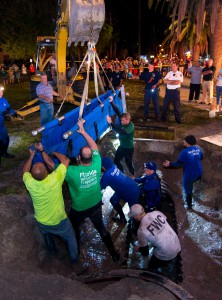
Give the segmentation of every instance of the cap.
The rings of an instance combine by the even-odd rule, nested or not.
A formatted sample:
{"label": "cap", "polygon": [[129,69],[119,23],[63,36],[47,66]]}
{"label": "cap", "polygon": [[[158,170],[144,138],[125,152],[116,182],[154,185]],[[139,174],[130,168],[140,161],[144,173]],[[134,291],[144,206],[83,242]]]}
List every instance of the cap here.
{"label": "cap", "polygon": [[144,212],[144,208],[139,204],[135,204],[131,206],[130,211],[128,214],[129,217],[133,217],[139,215]]}
{"label": "cap", "polygon": [[102,168],[103,166],[106,170],[112,167],[113,165],[113,160],[112,162],[111,158],[107,157],[103,157],[105,158],[102,158]]}
{"label": "cap", "polygon": [[149,162],[144,163],[144,168],[151,170],[157,171],[155,170],[157,170],[157,166],[155,162],[153,162],[149,161]]}
{"label": "cap", "polygon": [[191,144],[191,146],[196,144],[196,140],[195,136],[191,135],[189,135],[185,137],[184,139],[190,146]]}

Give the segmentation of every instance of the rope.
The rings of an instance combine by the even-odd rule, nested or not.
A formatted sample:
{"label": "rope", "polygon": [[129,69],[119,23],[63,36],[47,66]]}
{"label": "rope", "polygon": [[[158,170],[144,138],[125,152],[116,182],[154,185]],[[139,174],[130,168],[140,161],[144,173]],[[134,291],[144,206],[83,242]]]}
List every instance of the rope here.
{"label": "rope", "polygon": [[58,113],[56,113],[54,118],[57,118],[59,114],[66,99],[69,93],[71,88],[79,73],[86,59],[87,55],[87,52],[76,74],[73,80],[72,81],[71,85],[69,87],[68,91],[67,91],[65,96],[57,112]]}
{"label": "rope", "polygon": [[90,50],[88,50],[86,54],[87,57],[88,55],[88,64],[87,73],[84,89],[81,101],[79,112],[79,119],[82,119],[83,112],[85,103],[88,99],[88,91],[89,81],[90,67],[92,59],[92,54]]}
{"label": "rope", "polygon": [[102,70],[108,81],[114,94],[115,94],[115,90],[107,75],[106,72],[105,72],[100,60],[97,53],[96,52],[96,57],[99,63]]}

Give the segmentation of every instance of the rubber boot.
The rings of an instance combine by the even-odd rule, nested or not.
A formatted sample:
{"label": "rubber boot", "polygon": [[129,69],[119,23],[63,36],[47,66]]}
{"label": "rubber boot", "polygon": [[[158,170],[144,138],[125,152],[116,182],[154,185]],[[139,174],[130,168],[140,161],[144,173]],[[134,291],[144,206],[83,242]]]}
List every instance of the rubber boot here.
{"label": "rubber boot", "polygon": [[124,224],[128,223],[127,222],[127,221],[123,212],[122,208],[120,204],[116,204],[118,205],[113,206],[116,212],[118,213],[119,217],[120,218],[116,217],[114,217],[111,219],[115,222],[118,222]]}
{"label": "rubber boot", "polygon": [[187,194],[186,198],[187,206],[188,209],[192,209],[192,194]]}

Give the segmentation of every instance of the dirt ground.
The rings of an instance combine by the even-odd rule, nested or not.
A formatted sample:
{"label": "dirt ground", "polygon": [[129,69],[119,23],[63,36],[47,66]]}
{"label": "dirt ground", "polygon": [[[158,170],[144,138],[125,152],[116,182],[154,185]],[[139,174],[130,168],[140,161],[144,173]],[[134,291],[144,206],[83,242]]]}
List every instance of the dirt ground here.
{"label": "dirt ground", "polygon": [[[155,285],[137,279],[127,278],[104,285],[87,285],[77,280],[73,276],[69,263],[66,250],[58,240],[58,245],[61,251],[60,259],[49,258],[43,246],[43,242],[35,224],[31,202],[28,195],[24,192],[5,195],[0,197],[0,230],[1,234],[0,249],[0,299],[82,299],[128,299],[132,300],[147,299],[177,299],[169,292],[157,289]],[[193,134],[197,137],[198,143],[203,149],[204,153],[203,167],[204,173],[202,180],[196,184],[194,196],[194,210],[188,211],[184,208],[181,193],[181,186],[182,170],[167,170],[162,168],[162,161],[166,159],[175,160],[182,148],[182,141],[180,140],[170,143],[168,147],[151,141],[142,143],[136,140],[134,158],[137,174],[141,175],[143,162],[149,160],[155,160],[174,193],[174,198],[178,228],[178,232],[182,248],[183,281],[180,285],[197,300],[221,300],[222,288],[221,284],[222,272],[222,226],[221,176],[222,156],[221,148],[201,141],[199,138],[221,132],[222,121],[218,121],[202,126],[197,126],[185,134]],[[121,266],[113,264],[104,246],[100,243],[96,250],[94,246],[99,238],[93,229],[85,223],[82,230],[86,230],[86,235],[82,242],[83,250],[81,256],[82,261],[90,261],[90,274],[96,274],[121,268]],[[120,228],[110,224],[109,219],[111,208],[107,203],[104,207],[105,222],[111,232],[123,260],[125,251],[122,241],[125,234],[126,228]],[[0,188],[10,184],[10,181],[17,182],[18,190],[22,183],[21,172],[24,161],[10,170],[4,169],[4,159],[0,171],[5,177],[0,183]],[[100,147],[103,154],[108,154],[110,149],[106,140]],[[176,133],[181,136],[179,126]]]}

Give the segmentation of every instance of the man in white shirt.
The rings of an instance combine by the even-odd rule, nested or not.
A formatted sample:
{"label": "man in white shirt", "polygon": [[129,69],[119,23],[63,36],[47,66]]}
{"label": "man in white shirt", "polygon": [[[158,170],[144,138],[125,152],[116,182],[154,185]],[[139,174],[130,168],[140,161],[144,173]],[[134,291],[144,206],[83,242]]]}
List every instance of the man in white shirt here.
{"label": "man in white shirt", "polygon": [[153,254],[150,260],[148,265],[148,269],[153,271],[159,268],[167,265],[180,253],[181,249],[180,243],[177,235],[168,223],[165,215],[161,211],[156,211],[150,212],[146,214],[143,207],[139,204],[135,204],[131,206],[130,211],[128,215],[130,217],[134,217],[135,220],[141,223],[137,232],[138,245],[134,246],[134,251],[139,252],[144,256],[148,256],[149,250],[148,243],[151,244],[154,249]]}
{"label": "man in white shirt", "polygon": [[163,109],[161,117],[161,121],[165,122],[166,120],[167,113],[171,102],[171,100],[174,108],[174,113],[176,122],[179,124],[181,123],[180,110],[180,94],[181,82],[183,82],[183,75],[179,70],[178,72],[178,67],[177,63],[174,62],[172,65],[172,70],[169,72],[167,74],[163,80],[165,85],[167,85],[166,90],[166,92],[164,100]]}

